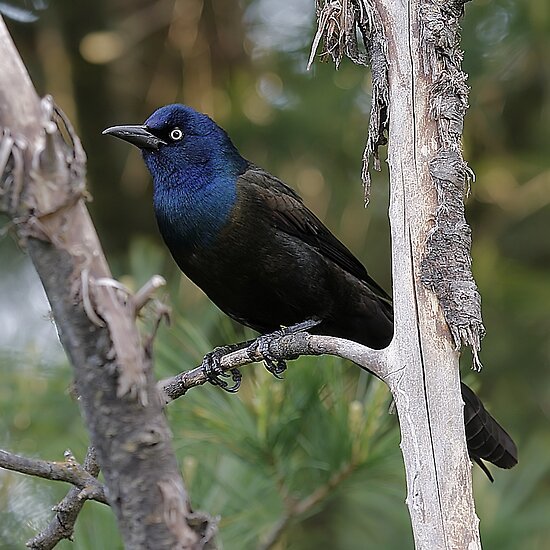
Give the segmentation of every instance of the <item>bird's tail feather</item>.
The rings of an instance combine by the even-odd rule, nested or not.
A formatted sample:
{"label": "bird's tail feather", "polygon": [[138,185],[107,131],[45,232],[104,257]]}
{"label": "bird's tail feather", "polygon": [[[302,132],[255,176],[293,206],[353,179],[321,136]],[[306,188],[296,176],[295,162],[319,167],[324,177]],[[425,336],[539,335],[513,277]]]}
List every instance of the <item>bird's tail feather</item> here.
{"label": "bird's tail feather", "polygon": [[469,387],[462,383],[462,396],[465,404],[464,411],[464,417],[467,443],[470,456],[483,470],[492,481],[492,477],[481,460],[488,461],[501,468],[509,469],[518,463],[517,448],[513,440],[494,418],[489,414],[478,397]]}

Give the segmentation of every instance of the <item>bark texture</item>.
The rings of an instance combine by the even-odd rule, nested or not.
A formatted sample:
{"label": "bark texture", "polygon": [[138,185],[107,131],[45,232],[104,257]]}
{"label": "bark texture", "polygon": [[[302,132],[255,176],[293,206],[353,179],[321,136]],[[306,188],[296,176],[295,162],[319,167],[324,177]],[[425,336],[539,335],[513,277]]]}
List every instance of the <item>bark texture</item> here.
{"label": "bark texture", "polygon": [[[357,30],[363,36],[368,61],[372,68],[373,90],[369,137],[365,151],[365,167],[373,157],[376,169],[378,146],[384,144],[384,131],[388,133],[388,161],[390,169],[390,211],[395,323],[395,338],[386,350],[387,374],[384,378],[394,397],[399,417],[407,482],[407,499],[417,550],[481,548],[472,494],[471,469],[465,439],[462,402],[459,383],[459,349],[462,343],[470,344],[477,354],[482,331],[479,296],[470,272],[470,231],[464,219],[463,199],[469,171],[462,158],[460,142],[463,116],[467,105],[467,91],[464,74],[460,71],[459,20],[463,7],[463,2],[431,0],[318,0],[319,29],[325,34],[326,54],[330,54],[337,64],[353,49]],[[364,175],[367,196],[370,179]]]}

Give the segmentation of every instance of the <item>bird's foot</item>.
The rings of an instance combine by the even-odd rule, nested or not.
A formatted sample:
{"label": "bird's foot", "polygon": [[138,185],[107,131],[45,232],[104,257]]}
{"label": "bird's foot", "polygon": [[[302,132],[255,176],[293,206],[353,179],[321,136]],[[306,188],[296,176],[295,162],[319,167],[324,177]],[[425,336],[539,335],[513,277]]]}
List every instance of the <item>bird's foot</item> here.
{"label": "bird's foot", "polygon": [[[218,386],[222,389],[230,393],[236,393],[240,387],[242,379],[242,375],[238,368],[230,369],[229,373],[224,372],[221,368],[220,362],[222,357],[235,350],[235,346],[221,346],[206,354],[201,365],[204,370],[207,380],[213,385]],[[224,379],[229,377],[230,375],[233,382],[232,386]]]}
{"label": "bird's foot", "polygon": [[314,327],[321,322],[317,319],[311,319],[286,327],[284,327],[269,334],[263,335],[256,339],[249,348],[249,353],[254,354],[260,354],[264,363],[266,370],[272,374],[276,379],[283,379],[281,375],[287,368],[287,364],[285,360],[273,357],[270,350],[270,345],[273,341],[282,337],[306,331]]}
{"label": "bird's foot", "polygon": [[284,337],[283,330],[279,330],[270,334],[261,336],[257,340],[256,351],[261,354],[265,368],[269,372],[277,379],[284,379],[281,375],[287,368],[287,365],[285,360],[274,358],[271,354],[270,349],[270,345],[273,340],[282,336]]}

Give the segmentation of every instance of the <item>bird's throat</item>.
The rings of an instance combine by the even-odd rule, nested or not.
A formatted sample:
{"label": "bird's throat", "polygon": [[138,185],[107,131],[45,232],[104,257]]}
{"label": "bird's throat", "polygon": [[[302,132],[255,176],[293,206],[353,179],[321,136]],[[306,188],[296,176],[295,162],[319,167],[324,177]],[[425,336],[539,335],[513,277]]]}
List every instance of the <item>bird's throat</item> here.
{"label": "bird's throat", "polygon": [[154,197],[154,205],[157,221],[161,234],[170,248],[174,247],[180,250],[183,255],[186,251],[191,252],[197,247],[210,245],[228,221],[236,199],[236,178],[228,178],[219,176],[200,185],[179,180],[176,185],[166,185],[166,181],[161,182],[155,182]]}

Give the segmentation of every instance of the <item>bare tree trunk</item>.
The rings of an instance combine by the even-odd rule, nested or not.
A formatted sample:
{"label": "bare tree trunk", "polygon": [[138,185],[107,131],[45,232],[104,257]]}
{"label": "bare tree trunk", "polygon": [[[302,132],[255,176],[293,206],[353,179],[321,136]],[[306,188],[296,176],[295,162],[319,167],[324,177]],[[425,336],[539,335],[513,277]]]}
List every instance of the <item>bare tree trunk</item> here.
{"label": "bare tree trunk", "polygon": [[132,297],[121,297],[114,288],[109,270],[84,202],[85,187],[84,174],[85,158],[78,139],[51,99],[39,100],[4,24],[0,18],[0,123],[3,129],[0,142],[1,209],[12,217],[19,238],[25,242],[48,295],[61,340],[74,367],[76,383],[86,422],[107,486],[107,497],[115,513],[127,548],[203,548],[200,534],[191,528],[188,522],[191,515],[187,496],[171,444],[171,434],[162,411],[162,403],[154,382],[150,359],[145,352],[135,322],[136,304]]}
{"label": "bare tree trunk", "polygon": [[[440,131],[438,118],[434,112],[434,90],[442,78],[451,79],[452,73],[438,74],[437,60],[431,67],[424,56],[427,38],[423,27],[430,24],[428,10],[440,10],[433,1],[411,0],[405,3],[395,0],[375,1],[387,41],[387,71],[389,90],[388,156],[390,169],[391,202],[390,207],[395,323],[395,335],[388,354],[394,371],[387,380],[395,400],[399,416],[408,490],[407,500],[417,549],[467,549],[481,548],[472,494],[470,463],[465,442],[462,400],[459,383],[459,353],[447,323],[452,312],[444,311],[442,298],[424,284],[428,269],[443,269],[449,253],[459,255],[460,249],[445,250],[445,246],[454,246],[458,240],[466,240],[469,255],[468,226],[458,227],[467,233],[446,240],[439,251],[441,266],[425,264],[433,233],[447,230],[440,222],[441,194],[433,175],[433,164],[444,149],[454,152],[461,162],[459,134],[450,136]],[[457,184],[456,191],[462,201],[466,174],[465,166],[459,164],[454,177]],[[456,45],[441,42],[437,47],[450,55]],[[444,25],[457,27],[458,19],[442,18]],[[459,125],[464,114],[458,110]],[[456,27],[448,33],[454,39]],[[455,92],[449,79],[446,84]],[[457,11],[461,11],[462,5],[456,4]]]}
{"label": "bare tree trunk", "polygon": [[[464,433],[463,406],[459,383],[459,350],[462,343],[471,344],[476,358],[482,331],[479,296],[470,271],[470,233],[463,214],[463,202],[469,171],[461,155],[462,120],[467,106],[467,89],[461,68],[462,54],[459,48],[459,21],[464,6],[460,0],[335,0],[318,3],[319,29],[313,47],[324,37],[325,49],[338,65],[345,54],[357,63],[371,65],[373,83],[371,117],[365,156],[364,176],[367,202],[370,184],[369,165],[372,158],[377,169],[379,146],[385,144],[385,130],[388,134],[388,158],[390,169],[390,206],[395,324],[394,338],[387,350],[387,382],[394,397],[399,416],[408,491],[407,500],[417,549],[475,549],[481,547],[472,493],[471,470]],[[366,56],[357,47],[356,28],[361,32],[366,48]]]}

